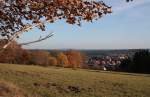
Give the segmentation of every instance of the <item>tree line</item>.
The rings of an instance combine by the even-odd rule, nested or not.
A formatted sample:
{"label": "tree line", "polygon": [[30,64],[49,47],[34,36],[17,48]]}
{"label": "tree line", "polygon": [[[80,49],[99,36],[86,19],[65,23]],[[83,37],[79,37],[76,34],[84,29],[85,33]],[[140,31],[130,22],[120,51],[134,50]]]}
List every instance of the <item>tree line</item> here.
{"label": "tree line", "polygon": [[[17,64],[25,64],[32,65],[49,66],[58,66],[62,67],[79,68],[83,64],[85,59],[85,55],[78,51],[73,50],[61,51],[50,51],[52,52],[41,50],[31,50],[23,49],[19,44],[18,46],[17,42],[13,41],[13,43],[7,48],[0,52],[0,63],[4,63]],[[1,40],[0,43],[1,47],[6,40]]]}
{"label": "tree line", "polygon": [[[0,63],[18,64],[36,65],[45,66],[55,66],[73,68],[87,68],[84,66],[86,66],[85,62],[87,57],[86,55],[78,51],[73,50],[61,51],[53,50],[55,51],[37,50],[30,50],[24,49],[14,41],[13,41],[11,45],[8,46],[8,48],[0,50]],[[142,73],[150,73],[150,54],[149,50],[138,50],[133,56],[123,60],[119,66],[117,64],[117,71],[129,72]],[[0,47],[4,45],[8,41],[4,39],[2,40],[0,40]],[[91,69],[90,67],[89,69]]]}
{"label": "tree line", "polygon": [[122,61],[119,67],[119,70],[122,71],[128,72],[141,73],[150,73],[150,54],[149,50],[140,50],[138,51],[134,54],[132,58],[129,57],[129,58]]}

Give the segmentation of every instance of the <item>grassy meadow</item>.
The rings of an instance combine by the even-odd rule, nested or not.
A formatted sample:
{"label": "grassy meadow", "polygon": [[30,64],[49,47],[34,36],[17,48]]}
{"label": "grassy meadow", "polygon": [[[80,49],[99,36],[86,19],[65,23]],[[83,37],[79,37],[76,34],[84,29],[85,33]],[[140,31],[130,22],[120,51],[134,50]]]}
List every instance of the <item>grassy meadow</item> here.
{"label": "grassy meadow", "polygon": [[142,74],[123,73],[119,72],[101,71],[97,70],[75,69],[64,68],[54,67],[44,67],[34,66],[22,65],[4,64],[0,64],[0,96],[9,97],[149,97],[150,95],[150,75]]}

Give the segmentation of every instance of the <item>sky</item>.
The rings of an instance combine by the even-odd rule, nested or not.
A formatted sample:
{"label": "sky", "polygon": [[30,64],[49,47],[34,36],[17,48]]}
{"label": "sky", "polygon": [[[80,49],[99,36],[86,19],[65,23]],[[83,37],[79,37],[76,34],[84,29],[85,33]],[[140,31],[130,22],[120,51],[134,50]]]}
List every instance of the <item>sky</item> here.
{"label": "sky", "polygon": [[82,22],[82,26],[80,27],[76,25],[72,25],[68,24],[63,20],[56,21],[56,22],[52,24],[48,24],[46,27],[46,31],[44,32],[36,28],[28,32],[26,32],[22,35],[20,37],[17,41],[20,43],[26,42],[38,39],[40,36],[44,36],[53,31],[54,35],[54,36],[46,40],[36,43],[28,45],[22,47],[29,49],[135,49],[150,48],[150,0],[134,0],[133,2],[127,3],[123,0],[103,0],[107,5],[112,6],[112,9],[113,13],[108,15],[103,16],[102,18],[96,21],[93,21],[93,23],[87,22]]}

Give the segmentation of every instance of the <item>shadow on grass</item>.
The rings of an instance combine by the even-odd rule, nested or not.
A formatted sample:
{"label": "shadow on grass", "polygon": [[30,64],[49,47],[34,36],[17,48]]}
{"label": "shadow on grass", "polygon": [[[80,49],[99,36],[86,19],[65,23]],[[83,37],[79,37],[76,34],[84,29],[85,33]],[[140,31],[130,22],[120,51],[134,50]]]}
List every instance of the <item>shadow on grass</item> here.
{"label": "shadow on grass", "polygon": [[91,70],[85,69],[90,72],[94,72],[105,73],[106,75],[106,73],[110,74],[114,74],[125,75],[137,76],[150,77],[150,74],[146,74],[134,73],[123,72],[119,72],[115,71],[117,72],[113,71],[109,71],[95,70]]}

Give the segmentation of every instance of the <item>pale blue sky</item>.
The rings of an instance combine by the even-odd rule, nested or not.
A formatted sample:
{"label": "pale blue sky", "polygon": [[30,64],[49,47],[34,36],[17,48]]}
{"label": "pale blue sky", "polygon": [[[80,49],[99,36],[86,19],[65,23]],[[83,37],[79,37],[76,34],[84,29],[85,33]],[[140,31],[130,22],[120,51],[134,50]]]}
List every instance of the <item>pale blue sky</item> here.
{"label": "pale blue sky", "polygon": [[134,2],[128,3],[125,2],[125,0],[104,0],[108,5],[112,6],[113,10],[113,14],[107,15],[98,20],[99,21],[95,21],[92,23],[88,22],[90,23],[83,22],[81,27],[74,25],[67,24],[62,20],[57,22],[53,24],[48,24],[46,32],[42,32],[42,31],[37,29],[37,28],[23,34],[18,41],[21,42],[25,42],[37,39],[41,36],[45,35],[49,32],[53,31],[54,32],[54,36],[53,37],[38,43],[27,45],[29,46],[24,46],[24,48],[35,49],[87,49],[124,49],[129,48],[127,49],[144,48],[150,48],[150,0],[134,0]]}

